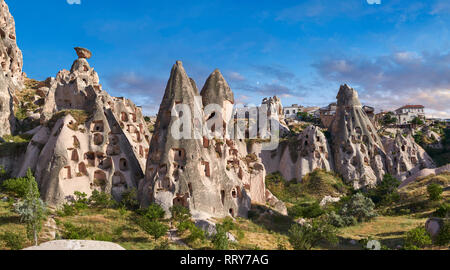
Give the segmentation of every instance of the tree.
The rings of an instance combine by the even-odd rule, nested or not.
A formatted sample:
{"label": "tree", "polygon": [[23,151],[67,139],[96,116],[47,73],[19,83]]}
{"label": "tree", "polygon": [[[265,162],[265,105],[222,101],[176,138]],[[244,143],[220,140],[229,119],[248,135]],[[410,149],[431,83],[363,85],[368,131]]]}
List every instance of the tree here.
{"label": "tree", "polygon": [[28,185],[28,189],[23,199],[15,204],[15,210],[20,216],[22,222],[26,223],[27,237],[32,241],[34,240],[35,245],[38,245],[38,235],[42,228],[42,222],[46,219],[47,209],[46,204],[40,199],[40,195],[37,183],[30,169],[28,169],[27,173]]}
{"label": "tree", "polygon": [[144,217],[142,218],[141,218],[139,224],[144,231],[154,237],[155,240],[157,240],[161,237],[167,234],[168,229],[170,228],[168,226],[156,220],[151,220],[145,217]]}
{"label": "tree", "polygon": [[405,235],[405,240],[404,238],[405,244],[405,249],[410,249],[415,250],[421,248],[423,248],[432,244],[432,240],[430,236],[426,230],[422,227],[418,227],[408,232]]}
{"label": "tree", "polygon": [[319,243],[323,242],[335,245],[338,241],[336,228],[328,223],[324,220],[320,219],[315,219],[309,224],[299,225],[301,224],[296,224],[292,225],[289,231],[289,241],[295,250],[308,250],[316,247]]}
{"label": "tree", "polygon": [[429,197],[430,200],[433,201],[439,201],[441,198],[442,192],[443,194],[443,189],[441,185],[435,183],[433,184],[428,185],[427,190]]}
{"label": "tree", "polygon": [[416,117],[411,121],[411,124],[418,125],[423,125],[424,123],[425,122],[421,119],[422,118]]}
{"label": "tree", "polygon": [[380,123],[384,125],[388,125],[395,124],[397,122],[397,118],[395,117],[393,112],[388,112],[388,113],[384,115],[385,116],[381,119]]}
{"label": "tree", "polygon": [[398,191],[397,190],[401,183],[401,182],[390,174],[385,174],[382,181],[376,188],[369,191],[368,194],[374,203],[378,203],[382,202],[385,203],[389,203],[393,201],[399,197]]}

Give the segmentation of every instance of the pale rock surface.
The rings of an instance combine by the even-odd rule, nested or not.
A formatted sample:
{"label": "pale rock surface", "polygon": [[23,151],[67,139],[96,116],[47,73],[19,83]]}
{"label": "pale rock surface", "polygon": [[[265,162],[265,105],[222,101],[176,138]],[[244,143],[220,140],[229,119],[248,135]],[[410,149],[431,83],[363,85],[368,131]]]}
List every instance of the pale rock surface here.
{"label": "pale rock surface", "polygon": [[409,133],[405,138],[401,133],[397,133],[395,139],[383,138],[387,156],[386,162],[389,173],[401,181],[405,180],[415,174],[426,168],[431,169],[436,167],[433,161],[423,148],[416,143],[413,137]]}
{"label": "pale rock surface", "polygon": [[[33,170],[39,185],[43,199],[51,206],[57,206],[72,199],[75,191],[83,192],[90,196],[93,190],[103,191],[112,194],[115,199],[120,200],[123,193],[131,189],[137,189],[139,182],[144,176],[144,172],[149,146],[150,134],[146,126],[141,109],[127,99],[111,97],[100,85],[98,75],[84,57],[74,61],[70,71],[64,70],[59,72],[56,78],[51,78],[46,81],[50,89],[46,92],[44,108],[41,117],[41,127],[36,131],[29,145],[23,162],[16,173],[17,176],[23,176],[29,167]],[[87,115],[86,122],[82,123],[77,122],[75,115],[82,112]]]}
{"label": "pale rock surface", "polygon": [[298,136],[295,142],[282,142],[277,150],[273,151],[263,151],[260,155],[268,173],[280,172],[287,181],[295,179],[300,182],[302,178],[316,169],[322,169],[328,171],[333,171],[334,167],[331,149],[324,134],[320,130],[317,126],[310,125],[300,134]]}
{"label": "pale rock surface", "polygon": [[23,250],[32,251],[45,251],[43,250],[52,251],[50,250],[57,251],[63,250],[70,251],[79,251],[86,250],[99,251],[103,250],[108,251],[121,250],[125,250],[124,248],[117,244],[110,242],[97,241],[85,240],[56,240],[54,241],[47,242],[37,246],[30,247]]}
{"label": "pale rock surface", "polygon": [[[199,93],[193,80],[188,77],[181,62],[177,61],[172,70],[159,111],[154,133],[151,140],[149,157],[147,163],[145,179],[139,187],[139,197],[143,206],[153,202],[159,203],[169,214],[169,209],[174,205],[181,205],[187,207],[193,212],[201,212],[214,217],[239,216],[247,216],[251,201],[244,187],[239,173],[234,170],[227,170],[228,160],[238,159],[238,152],[233,150],[233,143],[226,140],[209,139],[197,133],[206,127],[206,120],[220,115],[205,114],[202,99],[207,103],[222,104],[222,113],[223,119],[219,119],[219,123],[225,127],[222,132],[228,131],[228,109],[233,102],[231,91],[219,72],[215,71],[208,79],[202,91],[202,96],[199,100]],[[173,132],[173,126],[184,116],[191,125],[183,128],[183,134],[189,133],[192,135],[191,139],[175,139]],[[189,115],[175,108],[179,103],[198,113]],[[216,126],[211,126],[207,129],[214,133]]]}
{"label": "pale rock surface", "polygon": [[321,200],[320,205],[322,207],[326,206],[327,204],[339,202],[341,199],[340,197],[336,197],[326,196]]}
{"label": "pale rock surface", "polygon": [[10,13],[7,5],[4,0],[0,0],[0,136],[13,133],[15,122],[13,106],[13,97],[15,90],[23,88],[23,76],[22,72],[23,64],[22,51],[17,47],[15,28],[15,23],[14,19]]}
{"label": "pale rock surface", "polygon": [[443,219],[439,218],[432,218],[428,219],[425,225],[425,227],[426,231],[430,234],[432,238],[435,238],[440,232],[444,223]]}
{"label": "pale rock surface", "polygon": [[284,118],[283,107],[281,101],[281,99],[276,96],[268,98],[264,98],[262,102],[262,105],[266,105],[267,107],[268,114],[267,115],[269,119],[274,119],[274,120],[279,122],[279,137],[283,137],[289,134],[290,130],[286,123]]}
{"label": "pale rock surface", "polygon": [[363,109],[358,97],[358,93],[347,85],[342,85],[337,96],[337,106],[336,115],[331,127],[333,156],[335,165],[335,170],[342,175],[344,179],[356,189],[358,189],[369,186],[375,186],[383,177],[386,172],[385,163],[386,155],[383,146],[375,128]]}

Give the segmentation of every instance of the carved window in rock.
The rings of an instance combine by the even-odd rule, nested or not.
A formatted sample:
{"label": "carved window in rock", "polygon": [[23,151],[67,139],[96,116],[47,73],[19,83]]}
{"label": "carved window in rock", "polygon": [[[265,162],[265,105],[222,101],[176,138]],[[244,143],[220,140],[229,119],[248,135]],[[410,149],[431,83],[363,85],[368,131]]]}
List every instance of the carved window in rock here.
{"label": "carved window in rock", "polygon": [[119,167],[121,171],[127,171],[129,169],[128,162],[125,158],[121,158],[119,162]]}
{"label": "carved window in rock", "polygon": [[89,152],[85,153],[85,160],[87,160],[88,164],[88,166],[94,167],[95,165],[95,153],[93,152]]}
{"label": "carved window in rock", "polygon": [[77,149],[73,149],[72,152],[71,156],[71,160],[77,162],[79,161],[79,157]]}
{"label": "carved window in rock", "polygon": [[95,133],[94,136],[94,144],[97,145],[102,145],[104,141],[104,136],[100,133]]}
{"label": "carved window in rock", "polygon": [[76,148],[80,148],[80,143],[77,137],[75,136],[73,136],[73,147]]}
{"label": "carved window in rock", "polygon": [[63,168],[63,178],[66,179],[72,179],[71,167],[69,166],[67,166]]}
{"label": "carved window in rock", "polygon": [[121,172],[117,171],[116,171],[113,176],[112,179],[112,183],[114,187],[119,187],[123,186],[123,187],[127,188],[127,185],[126,180],[124,176]]}
{"label": "carved window in rock", "polygon": [[88,174],[85,163],[83,162],[82,162],[78,164],[78,172],[83,176],[87,176]]}
{"label": "carved window in rock", "polygon": [[121,112],[121,121],[126,122],[128,122],[128,114],[125,112]]}
{"label": "carved window in rock", "polygon": [[210,163],[205,161],[202,161],[202,164],[204,176],[209,177],[210,177]]}
{"label": "carved window in rock", "polygon": [[181,164],[186,162],[186,151],[184,149],[180,148],[176,148],[172,149],[173,160]]}
{"label": "carved window in rock", "polygon": [[92,128],[92,132],[104,132],[104,122],[101,120],[97,120],[99,121],[93,121],[92,125],[91,123]]}
{"label": "carved window in rock", "polygon": [[235,216],[234,209],[232,208],[229,209],[229,213],[233,218]]}
{"label": "carved window in rock", "polygon": [[225,202],[225,190],[221,190],[220,194],[221,196],[221,202],[223,206]]}
{"label": "carved window in rock", "polygon": [[98,189],[99,189],[104,192],[106,188],[107,182],[107,180],[106,173],[100,170],[98,170],[94,172],[94,174],[93,185]]}
{"label": "carved window in rock", "polygon": [[130,116],[133,122],[137,122],[137,118],[136,114],[132,113],[130,113]]}

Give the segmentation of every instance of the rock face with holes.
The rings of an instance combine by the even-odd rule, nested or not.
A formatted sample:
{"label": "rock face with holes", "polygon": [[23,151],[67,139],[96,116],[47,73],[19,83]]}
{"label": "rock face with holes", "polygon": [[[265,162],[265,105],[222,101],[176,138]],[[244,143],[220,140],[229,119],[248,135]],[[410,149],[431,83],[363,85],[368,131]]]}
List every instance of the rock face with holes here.
{"label": "rock face with holes", "polygon": [[435,164],[429,155],[425,151],[425,150],[416,143],[413,137],[409,133],[405,138],[401,133],[397,133],[395,139],[385,137],[383,138],[386,151],[388,156],[387,159],[387,166],[389,173],[396,177],[399,180],[403,181],[424,169],[429,168],[435,168]]}
{"label": "rock face with holes", "polygon": [[375,186],[383,177],[387,172],[385,164],[386,158],[386,154],[382,143],[375,128],[363,109],[356,91],[347,85],[340,86],[340,89],[337,98],[337,107],[335,119],[331,125],[332,145],[333,155],[335,163],[335,170],[342,175],[345,180],[353,185],[357,189],[368,186]]}
{"label": "rock face with holes", "polygon": [[[180,205],[190,208],[193,216],[206,217],[246,216],[252,202],[263,204],[269,203],[282,212],[286,212],[284,205],[266,191],[264,182],[265,174],[264,166],[259,158],[247,150],[246,143],[242,140],[235,140],[232,135],[235,131],[236,124],[233,110],[234,96],[230,88],[220,72],[216,70],[209,77],[199,95],[195,82],[187,76],[181,62],[177,62],[173,67],[159,111],[154,134],[151,141],[145,181],[140,187],[139,194],[143,206],[155,201],[167,210],[174,205]],[[185,119],[185,123],[180,131],[184,134],[192,134],[192,139],[180,138],[176,134],[179,128],[177,124],[181,119]],[[185,106],[188,111],[197,113],[188,116],[184,109],[179,110],[180,106]]]}
{"label": "rock face with holes", "polygon": [[46,79],[48,90],[45,94],[45,102],[43,111],[41,115],[41,126],[37,128],[27,150],[23,163],[18,171],[17,176],[23,176],[29,167],[33,170],[40,187],[42,195],[46,202],[54,206],[71,199],[76,191],[84,192],[89,196],[95,190],[111,193],[115,199],[120,200],[123,193],[128,190],[137,188],[140,180],[144,177],[143,173],[149,149],[150,134],[147,128],[140,108],[127,99],[112,97],[105,91],[99,83],[99,78],[97,74],[84,57],[74,61],[70,71],[64,70],[60,71],[55,78]]}
{"label": "rock face with holes", "polygon": [[7,5],[4,0],[0,0],[0,82],[0,136],[7,134],[11,134],[14,128],[15,118],[14,120],[13,103],[13,96],[15,89],[23,87],[23,75],[22,71],[23,63],[22,52],[18,47],[16,42],[15,23],[14,19],[10,13]]}
{"label": "rock face with holes", "polygon": [[290,180],[294,179],[298,181],[302,181],[302,178],[316,169],[323,169],[329,171],[334,171],[334,165],[331,149],[326,138],[317,126],[310,125],[294,140],[290,139],[289,141],[281,142],[279,148],[274,151],[263,151],[261,155],[264,165],[269,173],[280,172],[286,180]]}

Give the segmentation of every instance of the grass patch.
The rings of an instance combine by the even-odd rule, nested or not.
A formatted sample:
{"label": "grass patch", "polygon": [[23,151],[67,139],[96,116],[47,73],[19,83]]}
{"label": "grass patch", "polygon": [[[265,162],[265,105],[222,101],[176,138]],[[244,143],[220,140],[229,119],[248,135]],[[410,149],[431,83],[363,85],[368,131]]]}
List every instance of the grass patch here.
{"label": "grass patch", "polygon": [[90,116],[87,111],[81,110],[63,110],[54,114],[50,120],[48,121],[47,126],[51,129],[52,129],[58,120],[68,115],[70,115],[74,118],[75,122],[68,126],[73,130],[76,131],[78,130],[78,126],[81,125],[85,124],[90,117]]}
{"label": "grass patch", "polygon": [[15,136],[9,135],[2,136],[5,141],[5,142],[0,144],[0,156],[8,156],[14,154],[19,154],[25,152],[29,143],[31,140],[32,136],[25,134]]}

